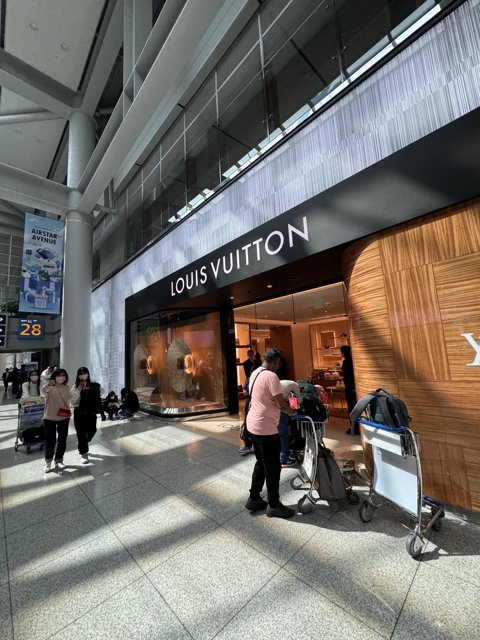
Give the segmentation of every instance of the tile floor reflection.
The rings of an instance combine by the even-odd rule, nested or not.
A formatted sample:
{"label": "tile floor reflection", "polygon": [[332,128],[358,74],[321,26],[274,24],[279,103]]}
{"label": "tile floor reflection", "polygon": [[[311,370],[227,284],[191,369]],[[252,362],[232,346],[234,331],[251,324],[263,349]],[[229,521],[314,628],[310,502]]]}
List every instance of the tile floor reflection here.
{"label": "tile floor reflection", "polygon": [[[0,407],[0,470],[1,504],[0,541],[0,640],[83,639],[173,640],[314,639],[470,640],[480,636],[478,624],[480,527],[479,515],[449,510],[442,531],[433,534],[419,563],[407,555],[404,542],[409,520],[386,506],[367,524],[361,523],[355,505],[318,503],[313,512],[287,521],[269,519],[262,513],[252,515],[244,509],[254,456],[240,457],[237,452],[239,419],[224,416],[174,423],[143,415],[132,422],[100,422],[88,466],[80,463],[74,430],[69,435],[64,472],[44,475],[42,451],[15,452],[16,406],[6,399]],[[344,435],[344,423],[332,421],[328,430],[328,443],[340,457],[361,455],[359,441]],[[282,472],[281,494],[285,503],[294,505],[303,493],[291,489],[289,481],[296,473],[291,468]]]}

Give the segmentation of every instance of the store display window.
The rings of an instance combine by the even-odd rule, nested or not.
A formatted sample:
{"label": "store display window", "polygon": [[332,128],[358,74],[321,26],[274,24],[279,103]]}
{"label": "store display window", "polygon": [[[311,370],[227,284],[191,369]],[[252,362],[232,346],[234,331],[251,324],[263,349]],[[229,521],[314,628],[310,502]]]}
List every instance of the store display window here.
{"label": "store display window", "polygon": [[222,347],[220,315],[217,311],[193,316],[191,312],[161,312],[130,323],[130,375],[131,387],[137,394],[142,408],[160,414],[180,414],[203,413],[210,410],[227,409],[226,388],[225,358]]}

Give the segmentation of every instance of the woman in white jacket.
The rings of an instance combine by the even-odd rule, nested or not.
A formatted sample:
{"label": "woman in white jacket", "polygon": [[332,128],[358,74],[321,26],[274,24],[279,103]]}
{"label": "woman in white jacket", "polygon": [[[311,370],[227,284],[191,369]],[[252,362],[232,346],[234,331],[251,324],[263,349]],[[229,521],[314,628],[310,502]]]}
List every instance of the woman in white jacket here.
{"label": "woman in white jacket", "polygon": [[29,374],[28,380],[22,384],[22,395],[20,400],[20,404],[33,403],[39,404],[44,402],[44,398],[41,392],[40,383],[40,378],[38,370],[32,370]]}

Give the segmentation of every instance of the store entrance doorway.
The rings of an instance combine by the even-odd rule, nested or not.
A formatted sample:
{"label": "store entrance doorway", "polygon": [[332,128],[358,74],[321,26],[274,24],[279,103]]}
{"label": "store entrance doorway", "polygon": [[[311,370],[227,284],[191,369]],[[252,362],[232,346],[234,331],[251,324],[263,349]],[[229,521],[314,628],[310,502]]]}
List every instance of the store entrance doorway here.
{"label": "store entrance doorway", "polygon": [[329,395],[331,415],[347,419],[348,415],[341,370],[342,358],[340,347],[349,343],[347,294],[342,282],[241,307],[234,310],[238,386],[242,387],[246,378],[243,364],[247,359],[247,353],[250,349],[262,356],[267,348],[272,346],[281,350],[285,359],[285,370],[282,377],[295,380],[302,379],[311,379],[314,383],[323,385]]}
{"label": "store entrance doorway", "polygon": [[343,457],[354,458],[358,464],[363,462],[360,439],[345,434],[350,425],[341,367],[343,359],[340,347],[351,343],[348,325],[348,301],[344,282],[329,285],[240,307],[234,309],[237,374],[240,405],[243,397],[242,388],[246,378],[244,364],[248,359],[248,351],[252,350],[261,357],[269,347],[275,347],[282,351],[285,362],[285,369],[282,378],[295,380],[306,379],[323,386],[328,396],[329,420],[327,427],[327,439],[333,441],[332,449]]}

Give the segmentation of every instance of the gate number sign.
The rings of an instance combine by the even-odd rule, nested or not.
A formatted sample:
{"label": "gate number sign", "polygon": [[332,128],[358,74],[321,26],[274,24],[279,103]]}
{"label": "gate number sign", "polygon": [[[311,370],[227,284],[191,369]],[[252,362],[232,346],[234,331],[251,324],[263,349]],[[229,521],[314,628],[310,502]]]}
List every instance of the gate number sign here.
{"label": "gate number sign", "polygon": [[30,319],[18,319],[18,330],[17,335],[18,339],[45,339],[45,324],[44,320]]}

